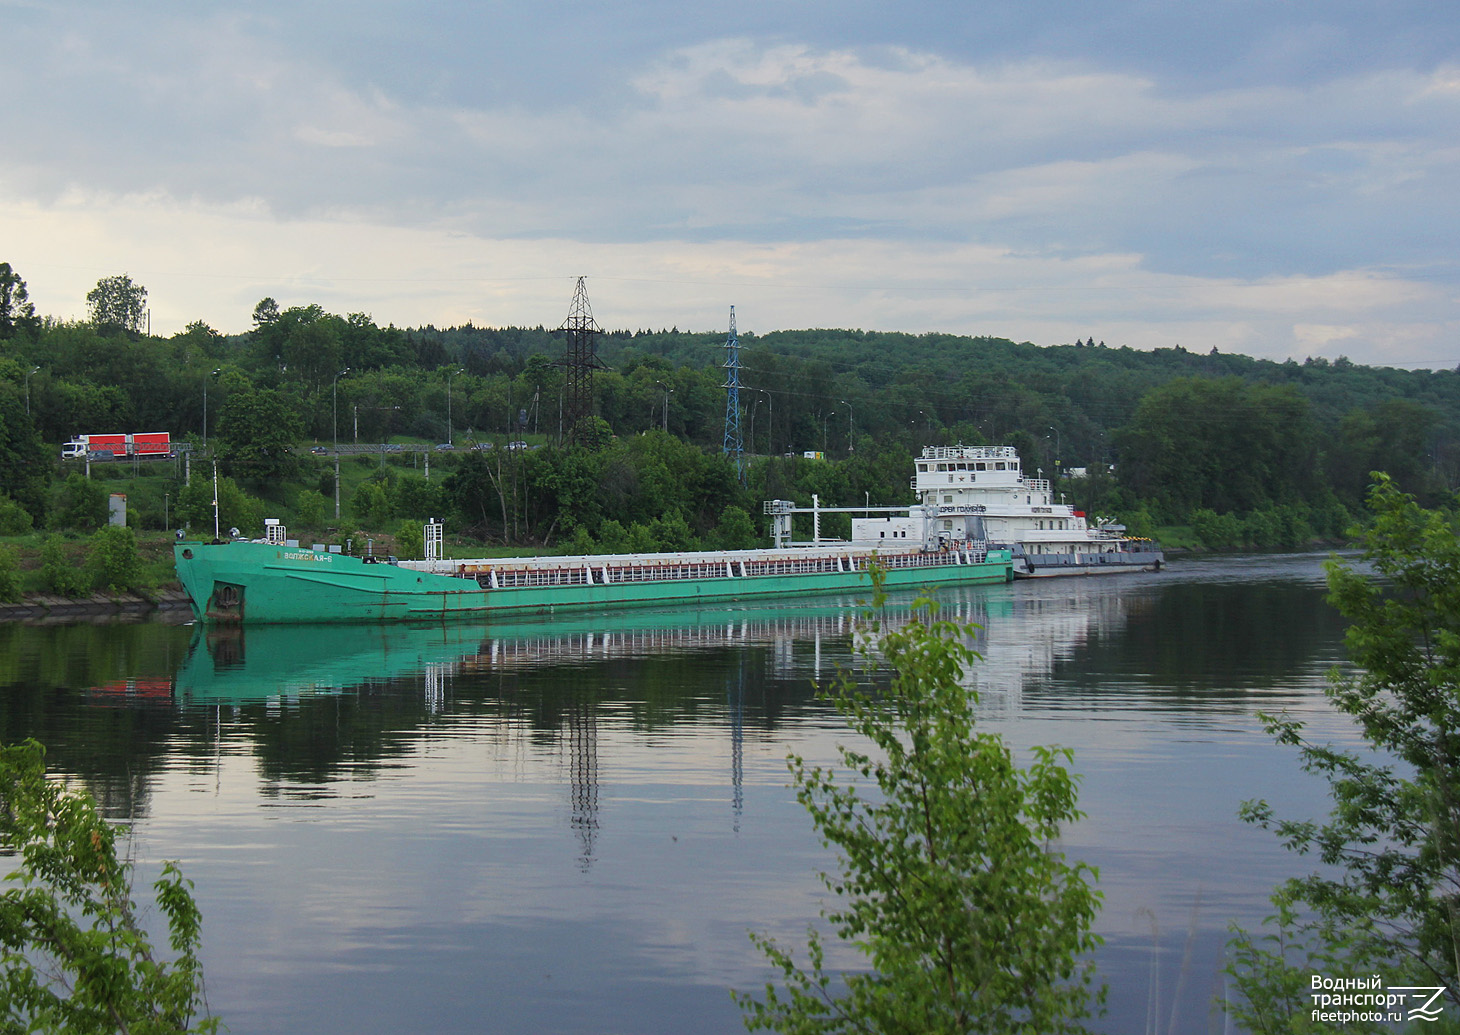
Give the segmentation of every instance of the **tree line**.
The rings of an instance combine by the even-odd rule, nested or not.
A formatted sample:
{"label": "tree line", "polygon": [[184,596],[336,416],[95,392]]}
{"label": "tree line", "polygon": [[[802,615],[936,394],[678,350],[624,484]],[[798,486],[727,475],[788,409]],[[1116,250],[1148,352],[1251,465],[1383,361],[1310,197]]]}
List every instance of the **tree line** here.
{"label": "tree line", "polygon": [[[124,274],[98,281],[85,322],[39,317],[20,274],[0,262],[0,491],[43,525],[54,503],[57,446],[78,433],[168,430],[252,494],[291,509],[301,492],[334,493],[309,448],[404,439],[466,447],[528,441],[543,449],[436,459],[452,476],[430,503],[485,539],[522,543],[612,541],[621,529],[678,516],[697,538],[709,537],[730,507],[752,516],[763,498],[821,496],[828,505],[905,502],[912,455],[932,444],[1012,444],[1031,470],[1056,479],[1068,498],[1092,512],[1115,513],[1139,529],[1190,523],[1213,545],[1279,545],[1283,540],[1339,533],[1359,507],[1372,470],[1384,470],[1426,504],[1444,498],[1460,479],[1460,376],[1454,371],[1409,371],[1322,360],[1279,363],[1178,347],[1145,351],[1096,344],[1094,334],[1071,345],[1040,346],[991,337],[828,330],[741,333],[740,465],[722,455],[726,407],[725,334],[667,329],[606,332],[599,341],[594,410],[606,433],[566,447],[564,341],[547,327],[380,327],[365,313],[334,315],[313,304],[286,307],[267,297],[253,309],[250,331],[224,335],[200,320],[170,337],[146,333],[146,289]],[[362,509],[407,517],[386,488]],[[705,458],[692,463],[650,435],[655,431]],[[642,490],[653,506],[620,502]]]}

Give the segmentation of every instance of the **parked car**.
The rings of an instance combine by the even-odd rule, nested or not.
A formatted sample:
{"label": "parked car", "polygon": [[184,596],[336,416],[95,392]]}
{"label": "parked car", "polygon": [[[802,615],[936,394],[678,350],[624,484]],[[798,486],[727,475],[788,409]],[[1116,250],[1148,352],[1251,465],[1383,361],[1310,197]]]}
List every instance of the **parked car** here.
{"label": "parked car", "polygon": [[509,442],[506,448],[514,451],[519,450],[524,450],[528,448],[528,443],[525,441],[518,440]]}
{"label": "parked car", "polygon": [[383,445],[383,451],[388,452],[397,453],[402,452],[403,448],[402,445],[391,443]]}
{"label": "parked car", "polygon": [[487,441],[489,442],[479,442],[474,444],[469,448],[473,451],[486,451],[494,449],[494,443]]}
{"label": "parked car", "polygon": [[440,443],[434,448],[438,451],[450,451],[454,449],[454,445],[450,443]]}
{"label": "parked car", "polygon": [[311,448],[310,452],[315,455],[327,455],[329,451],[326,447],[320,446],[316,446]]}

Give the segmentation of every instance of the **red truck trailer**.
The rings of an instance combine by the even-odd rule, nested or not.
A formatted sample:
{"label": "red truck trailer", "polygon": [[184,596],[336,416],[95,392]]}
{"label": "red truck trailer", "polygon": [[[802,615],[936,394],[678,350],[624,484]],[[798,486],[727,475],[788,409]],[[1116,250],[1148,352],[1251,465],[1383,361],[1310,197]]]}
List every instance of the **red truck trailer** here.
{"label": "red truck trailer", "polygon": [[151,433],[89,435],[79,435],[63,445],[62,459],[87,458],[97,460],[131,458],[148,459],[166,458],[172,455],[169,432]]}

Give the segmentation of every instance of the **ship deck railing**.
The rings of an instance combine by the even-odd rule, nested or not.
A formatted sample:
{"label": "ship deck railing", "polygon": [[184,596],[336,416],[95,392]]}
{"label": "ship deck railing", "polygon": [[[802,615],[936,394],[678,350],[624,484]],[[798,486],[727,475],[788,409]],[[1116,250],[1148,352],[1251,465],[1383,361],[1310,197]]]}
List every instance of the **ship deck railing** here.
{"label": "ship deck railing", "polygon": [[983,563],[987,558],[987,547],[981,543],[942,550],[887,553],[871,548],[809,548],[804,550],[744,551],[696,555],[617,555],[520,559],[498,558],[402,562],[402,567],[473,579],[485,588],[503,589],[598,585],[710,579],[865,572],[874,558],[884,569],[912,569]]}

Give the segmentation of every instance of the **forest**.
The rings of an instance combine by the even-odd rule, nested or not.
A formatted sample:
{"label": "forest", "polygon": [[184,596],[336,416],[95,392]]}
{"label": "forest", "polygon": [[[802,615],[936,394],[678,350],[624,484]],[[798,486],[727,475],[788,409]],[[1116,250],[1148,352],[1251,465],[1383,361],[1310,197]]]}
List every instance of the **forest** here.
{"label": "forest", "polygon": [[[839,506],[910,503],[911,458],[926,444],[1008,444],[1084,510],[1121,517],[1138,534],[1184,524],[1211,548],[1287,546],[1344,534],[1376,469],[1427,504],[1449,496],[1460,477],[1460,373],[1362,366],[1343,359],[1280,363],[1177,346],[1144,351],[1086,340],[1048,346],[989,337],[818,329],[739,335],[741,459],[725,453],[727,333],[665,329],[609,330],[599,337],[591,424],[564,429],[564,337],[549,327],[381,327],[367,313],[331,314],[314,304],[257,303],[248,332],[224,335],[200,320],[165,338],[145,333],[146,289],[125,274],[99,280],[84,322],[39,316],[19,272],[0,262],[0,535],[35,530],[83,531],[104,521],[106,480],[129,477],[129,522],[145,528],[212,526],[211,463],[217,461],[223,524],[255,529],[266,512],[304,528],[389,531],[438,516],[460,537],[505,546],[584,550],[753,545],[761,540],[760,501],[777,498]],[[187,460],[90,472],[60,457],[60,444],[79,434],[168,431]],[[336,486],[336,447],[362,453],[345,459]]]}

